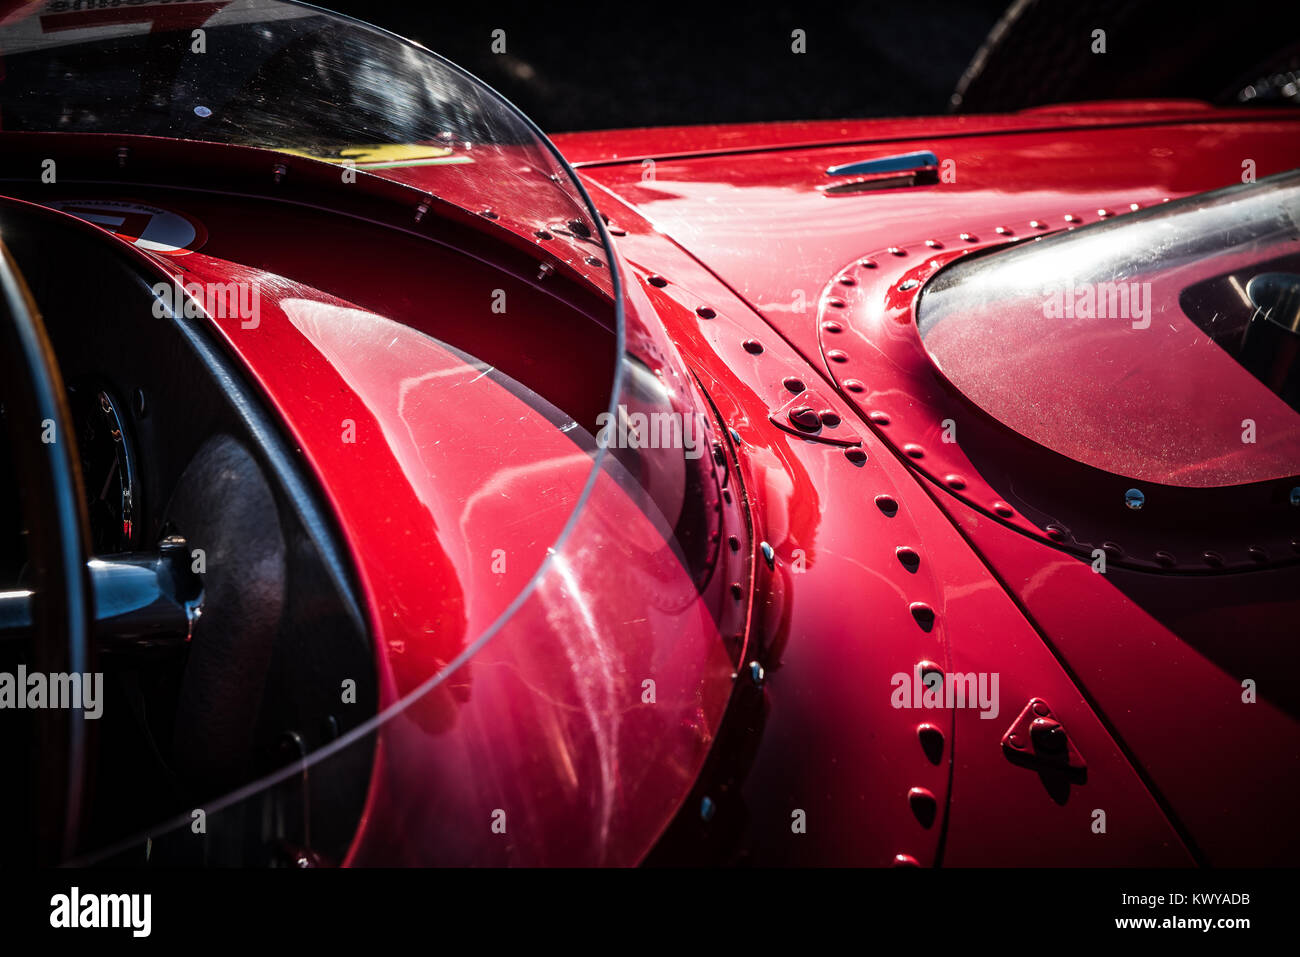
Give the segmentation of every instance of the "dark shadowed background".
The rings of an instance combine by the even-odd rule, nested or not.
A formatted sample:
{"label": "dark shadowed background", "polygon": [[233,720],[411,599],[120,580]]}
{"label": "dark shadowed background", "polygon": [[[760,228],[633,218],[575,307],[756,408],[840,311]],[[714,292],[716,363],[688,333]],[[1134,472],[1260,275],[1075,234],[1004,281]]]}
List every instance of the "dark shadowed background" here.
{"label": "dark shadowed background", "polygon": [[[1006,0],[937,0],[921,5],[912,0],[892,3],[846,3],[825,9],[779,0],[742,5],[657,3],[638,0],[573,5],[553,0],[519,3],[488,1],[403,5],[378,0],[316,0],[320,4],[417,40],[493,85],[548,131],[629,126],[943,112],[960,74],[1003,9]],[[791,31],[806,30],[807,54],[792,54]],[[493,29],[506,30],[507,54],[491,52]]]}
{"label": "dark shadowed background", "polygon": [[[497,88],[548,131],[654,125],[947,113],[966,68],[1008,6],[1007,0],[847,0],[832,4],[787,1],[690,5],[629,0],[577,4],[545,0],[401,4],[382,0],[319,0],[320,4],[408,36],[451,59]],[[1254,102],[1296,101],[1300,62],[1300,1],[1238,0],[1231,4],[1161,0],[1020,0],[1000,42],[986,55],[984,67],[964,85],[964,109],[994,111],[1067,100],[1170,96],[1234,102],[1247,87]],[[807,53],[793,54],[791,32],[805,30]],[[492,52],[492,33],[504,29],[506,53]],[[1095,29],[1106,30],[1106,53],[1093,51]]]}

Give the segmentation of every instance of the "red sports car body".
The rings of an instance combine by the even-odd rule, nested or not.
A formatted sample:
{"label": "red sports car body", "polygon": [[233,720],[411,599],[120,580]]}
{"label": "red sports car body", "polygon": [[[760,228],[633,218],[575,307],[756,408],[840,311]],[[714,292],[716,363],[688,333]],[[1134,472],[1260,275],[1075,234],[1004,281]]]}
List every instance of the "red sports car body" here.
{"label": "red sports car body", "polygon": [[[36,853],[80,862],[596,865],[703,863],[906,865],[1227,865],[1293,862],[1300,840],[1288,797],[1300,783],[1300,331],[1300,116],[1169,101],[1083,104],[1004,115],[613,131],[543,137],[482,85],[417,46],[309,7],[262,0],[163,7],[147,3],[75,22],[58,4],[25,5],[0,25],[0,238],[27,294],[11,291],[9,311],[42,315],[67,405],[50,413],[81,483],[82,567],[180,548],[197,579],[185,625],[106,613],[99,571],[85,571],[87,622],[41,620],[42,570],[35,547],[10,563],[30,611],[3,619],[32,643],[73,648],[109,678],[104,713],[86,737],[56,730],[59,781],[32,789],[57,817]],[[37,434],[6,395],[11,435]]]}

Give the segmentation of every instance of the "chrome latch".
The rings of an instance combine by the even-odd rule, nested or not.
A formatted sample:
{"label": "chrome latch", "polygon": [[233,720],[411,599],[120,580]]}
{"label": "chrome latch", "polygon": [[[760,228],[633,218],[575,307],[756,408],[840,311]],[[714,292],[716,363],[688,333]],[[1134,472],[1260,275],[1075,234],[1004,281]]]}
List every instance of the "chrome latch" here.
{"label": "chrome latch", "polygon": [[938,167],[938,157],[931,151],[917,151],[908,153],[896,154],[826,168],[826,174],[832,176],[865,176],[889,173],[914,172],[923,169]]}
{"label": "chrome latch", "polygon": [[829,167],[825,171],[827,176],[849,178],[835,184],[818,187],[823,194],[833,196],[912,186],[932,185],[938,182],[938,159],[932,151],[918,151],[913,153],[898,154]]}

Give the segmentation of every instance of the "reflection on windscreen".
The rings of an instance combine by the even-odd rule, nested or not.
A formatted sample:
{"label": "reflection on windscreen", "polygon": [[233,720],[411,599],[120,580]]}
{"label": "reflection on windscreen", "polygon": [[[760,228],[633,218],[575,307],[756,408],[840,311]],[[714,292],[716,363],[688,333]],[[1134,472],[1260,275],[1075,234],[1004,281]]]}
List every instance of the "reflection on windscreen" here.
{"label": "reflection on windscreen", "polygon": [[375,29],[287,4],[254,0],[226,3],[138,4],[91,12],[67,0],[0,28],[0,53],[4,58],[4,80],[0,87],[0,126],[7,130],[133,133],[295,149],[328,156],[355,145],[435,143],[447,150],[459,143],[529,143],[533,136],[517,117],[453,69],[431,67],[428,52]]}
{"label": "reflection on windscreen", "polygon": [[[1197,486],[1238,484],[1294,474],[1300,459],[1300,211],[1300,171],[1197,196],[957,262],[936,274],[922,294],[916,320],[926,349],[938,370],[973,402],[1017,432],[1067,456],[1117,474],[1164,483]],[[1244,445],[1240,434],[1248,421],[1263,439]]]}

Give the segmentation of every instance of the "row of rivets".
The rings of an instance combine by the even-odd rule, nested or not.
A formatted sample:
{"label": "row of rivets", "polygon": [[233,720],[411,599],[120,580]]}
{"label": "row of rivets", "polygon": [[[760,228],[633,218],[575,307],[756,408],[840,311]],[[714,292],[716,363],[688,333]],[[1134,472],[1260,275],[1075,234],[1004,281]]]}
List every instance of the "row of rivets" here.
{"label": "row of rivets", "polygon": [[[934,794],[926,788],[914,787],[908,791],[907,800],[914,815],[922,826],[929,829],[937,818],[938,803]],[[927,759],[934,764],[941,762],[944,743],[944,733],[933,724],[924,723],[917,727],[918,740]],[[931,606],[923,602],[912,602],[908,608],[917,624],[926,632],[932,631],[937,615]],[[895,548],[895,556],[907,571],[914,573],[919,569],[920,556],[915,549],[905,546]],[[891,518],[897,514],[898,502],[889,495],[882,494],[875,497],[875,503],[885,516]],[[915,857],[905,854],[897,854],[894,859],[895,866],[919,866]],[[934,673],[941,673],[938,665],[931,661],[922,661],[919,665],[923,678]],[[865,462],[866,454],[857,448],[846,453],[853,462]],[[868,417],[878,424],[888,424],[890,418],[882,412],[873,412]],[[848,380],[844,384],[849,391],[860,392],[865,388],[858,380]],[[921,453],[919,446],[912,446],[916,453]],[[938,248],[936,243],[926,243],[933,248]]]}
{"label": "row of rivets", "polygon": [[[934,794],[926,788],[914,787],[907,792],[908,805],[919,823],[926,828],[931,827],[937,818],[938,802]],[[931,763],[937,764],[942,760],[944,733],[933,724],[925,723],[917,727],[918,739],[925,755]],[[933,608],[925,602],[912,602],[908,608],[917,624],[926,632],[932,631],[936,618]],[[919,570],[920,556],[915,549],[905,546],[895,548],[895,556],[908,572],[914,573]],[[881,494],[875,498],[876,505],[886,516],[892,518],[897,514],[899,504],[890,496]],[[894,859],[895,866],[919,866],[915,857],[899,853]],[[919,666],[923,677],[940,671],[937,664],[924,660]],[[869,419],[879,425],[887,425],[890,420],[886,413],[875,411],[869,414]],[[866,387],[858,380],[846,380],[843,384],[847,391],[862,392]],[[824,331],[834,334],[844,330],[840,323],[828,320],[822,327]],[[832,350],[826,353],[830,361],[845,362],[849,357],[840,350]],[[905,447],[906,454],[918,459],[924,454],[921,447],[913,444]],[[846,453],[852,461],[866,462],[866,453],[856,449]],[[917,280],[909,279],[898,286],[901,291],[907,291],[919,285]],[[958,475],[948,476],[951,485],[959,489],[966,484]],[[927,240],[926,245],[933,249],[939,249],[943,246],[936,240]],[[902,251],[892,247],[889,252],[902,256]],[[974,238],[964,233],[962,238],[968,241]]]}
{"label": "row of rivets", "polygon": [[[646,283],[657,288],[663,288],[669,285],[669,280],[661,274],[653,273],[646,276]],[[702,320],[716,319],[716,310],[706,304],[696,306],[695,312]],[[735,580],[729,584],[729,590],[734,601],[743,601],[745,590],[741,582]],[[713,442],[713,460],[720,466],[725,464],[726,456],[720,442]],[[764,351],[760,342],[750,338],[743,343],[744,348],[752,354],[760,354]],[[727,432],[737,450],[744,446],[741,437],[734,427],[727,426]],[[760,546],[770,568],[774,565],[774,552],[768,543],[764,542]],[[737,535],[729,535],[728,546],[732,552],[739,552],[742,543]],[[787,387],[795,391],[802,391],[803,383],[792,377],[786,380]],[[754,661],[751,665],[751,677],[754,677],[752,669],[758,668],[756,683],[762,683],[762,668]],[[729,505],[732,501],[732,494],[725,486],[721,491],[722,498]],[[712,800],[705,796],[704,801],[709,808],[708,817],[712,816]],[[598,266],[603,264],[593,257],[587,257],[587,263]],[[575,226],[584,226],[578,220],[567,224],[577,233]],[[744,635],[737,635],[733,638],[742,646],[744,641]],[[538,231],[539,238],[552,238],[549,233]],[[715,531],[710,537],[710,541],[718,541],[719,533]],[[798,384],[798,390],[793,389],[794,384]],[[607,216],[605,224],[610,225]]]}
{"label": "row of rivets", "polygon": [[[1002,518],[1014,517],[1015,511],[1009,504],[1000,500],[994,502],[990,508]],[[903,446],[904,453],[915,461],[925,457],[924,448],[915,443],[908,443]],[[963,477],[951,473],[943,480],[953,490],[962,490],[967,486]],[[828,350],[825,356],[833,362],[844,363],[849,362],[849,356],[842,350]],[[868,418],[877,425],[889,425],[890,419],[886,413],[877,410],[869,413]],[[866,389],[859,380],[847,380],[842,384],[847,391],[860,392]],[[823,330],[830,332],[843,332],[842,324],[834,320],[829,320],[822,325]],[[909,291],[921,285],[918,279],[907,279],[897,287],[901,291]],[[965,241],[975,241],[976,237],[969,233],[962,232],[959,237]],[[937,240],[927,240],[926,245],[932,248],[942,248]],[[891,247],[887,250],[897,255],[906,255],[899,247]],[[1012,232],[1009,228],[998,226],[996,232],[1005,235]],[[1030,223],[1037,228],[1044,226],[1040,221],[1035,220]],[[1300,497],[1300,487],[1295,491]]]}
{"label": "row of rivets", "polygon": [[[907,800],[914,815],[923,827],[930,828],[937,817],[938,803],[933,793],[926,788],[914,787],[908,791]],[[925,723],[917,728],[918,740],[927,759],[934,764],[941,762],[944,743],[944,733],[933,724]],[[937,615],[931,606],[923,602],[913,602],[908,608],[918,626],[928,633],[933,630]],[[898,545],[894,555],[907,571],[913,574],[919,570],[920,556],[914,548]],[[892,518],[897,514],[899,504],[890,496],[881,494],[875,498],[875,503],[885,516]],[[911,855],[899,854],[894,857],[895,866],[918,866],[917,860]],[[890,420],[888,415],[878,410],[869,414],[869,419],[878,425],[887,425]],[[940,671],[937,664],[924,660],[919,666],[923,677]],[[848,356],[841,350],[831,350],[826,353],[830,361],[842,363],[848,361]],[[822,324],[823,331],[833,334],[843,332],[843,326],[834,320]],[[847,391],[862,392],[866,387],[858,380],[846,380],[843,384]],[[905,452],[914,459],[925,455],[920,446],[911,444],[905,447]],[[899,291],[908,291],[920,285],[919,281],[910,278],[899,285]],[[865,453],[856,449],[846,453],[852,461],[866,461]],[[966,484],[959,476],[951,475],[948,479],[951,487],[962,488]],[[932,249],[943,249],[938,240],[927,240],[925,245]],[[898,257],[906,254],[899,247],[891,247],[888,252]],[[974,241],[972,234],[964,233],[961,237],[963,241]],[[1011,231],[1000,227],[998,232],[1005,235]],[[872,261],[869,268],[875,268]]]}

